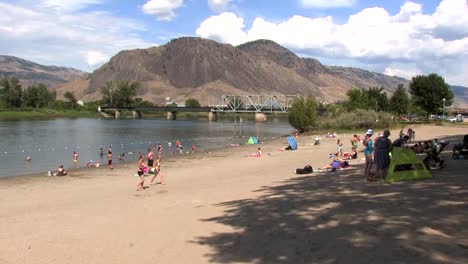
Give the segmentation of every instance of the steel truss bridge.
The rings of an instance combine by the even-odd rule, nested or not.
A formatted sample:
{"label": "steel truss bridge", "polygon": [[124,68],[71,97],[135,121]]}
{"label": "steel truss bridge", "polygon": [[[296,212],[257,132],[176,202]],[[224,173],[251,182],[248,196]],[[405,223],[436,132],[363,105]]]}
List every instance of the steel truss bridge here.
{"label": "steel truss bridge", "polygon": [[287,113],[292,106],[292,104],[296,98],[300,97],[297,95],[285,95],[281,96],[271,95],[223,95],[216,104],[209,106],[212,112],[218,113],[220,112],[243,113]]}
{"label": "steel truss bridge", "polygon": [[184,107],[170,106],[148,107],[124,107],[103,106],[98,108],[98,112],[106,112],[125,110],[140,112],[207,112],[220,113],[224,112],[229,113],[287,113],[292,106],[293,101],[300,96],[296,95],[288,95],[284,96],[268,95],[223,95],[217,102],[216,104],[205,107]]}

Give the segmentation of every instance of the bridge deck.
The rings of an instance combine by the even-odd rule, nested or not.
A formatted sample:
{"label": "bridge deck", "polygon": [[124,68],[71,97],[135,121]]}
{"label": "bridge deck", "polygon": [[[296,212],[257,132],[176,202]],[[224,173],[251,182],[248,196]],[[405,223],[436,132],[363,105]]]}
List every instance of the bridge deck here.
{"label": "bridge deck", "polygon": [[255,113],[259,112],[266,113],[286,113],[281,109],[264,109],[260,111],[257,110],[253,107],[249,108],[245,108],[234,110],[230,108],[224,108],[202,107],[100,107],[100,111],[108,111],[125,110],[145,112],[204,112],[209,113],[207,112],[234,113]]}

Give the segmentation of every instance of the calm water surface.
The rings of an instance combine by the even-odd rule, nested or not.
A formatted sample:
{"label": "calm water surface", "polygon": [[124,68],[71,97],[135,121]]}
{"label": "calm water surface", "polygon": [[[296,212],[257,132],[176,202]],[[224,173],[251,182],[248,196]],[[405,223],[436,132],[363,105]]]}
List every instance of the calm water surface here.
{"label": "calm water surface", "polygon": [[[190,150],[191,146],[195,145],[197,151],[220,148],[233,144],[244,144],[249,136],[255,136],[262,140],[287,134],[292,130],[286,120],[275,120],[264,123],[248,122],[243,122],[241,127],[238,123],[224,121],[212,122],[205,121],[183,120],[172,121],[164,120],[110,120],[81,118],[79,119],[29,120],[17,121],[0,121],[0,177],[43,172],[54,169],[61,164],[68,168],[72,167],[72,151],[77,150],[81,167],[91,160],[103,164],[105,157],[99,157],[99,149],[102,145],[105,152],[112,145],[114,160],[116,164],[120,153],[126,153],[126,160],[135,160],[138,152],[145,152],[149,145],[161,143],[163,147],[163,155],[168,155],[168,142],[172,143],[173,150],[177,139],[181,141],[184,151]],[[32,158],[31,162],[24,161],[27,154]],[[136,154],[127,154],[131,152]]]}

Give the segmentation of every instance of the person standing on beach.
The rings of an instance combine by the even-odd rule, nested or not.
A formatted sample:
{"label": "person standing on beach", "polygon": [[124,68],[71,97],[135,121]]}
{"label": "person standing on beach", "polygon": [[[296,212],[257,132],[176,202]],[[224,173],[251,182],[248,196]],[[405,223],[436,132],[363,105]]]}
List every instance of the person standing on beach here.
{"label": "person standing on beach", "polygon": [[358,146],[358,142],[359,140],[357,135],[354,135],[351,139],[352,151],[356,151]]}
{"label": "person standing on beach", "polygon": [[176,153],[180,154],[180,146],[181,144],[179,140],[175,140],[177,141],[175,143]]}
{"label": "person standing on beach", "polygon": [[170,154],[171,158],[173,154],[172,149],[172,144],[169,140],[168,145],[169,156]]}
{"label": "person standing on beach", "polygon": [[148,149],[148,155],[147,153],[148,161],[148,165],[149,169],[152,169],[154,165],[154,157],[155,155],[151,147],[149,148]]}
{"label": "person standing on beach", "polygon": [[339,138],[337,141],[337,155],[338,157],[342,157],[343,155],[343,145],[340,140]]}
{"label": "person standing on beach", "polygon": [[373,136],[373,130],[369,128],[366,134],[363,143],[365,148],[364,152],[365,158],[365,165],[366,163],[365,170],[365,176],[368,182],[369,181],[373,181],[374,179],[370,174],[373,162],[372,159],[372,154],[374,146],[373,145],[372,134]]}
{"label": "person standing on beach", "polygon": [[162,154],[162,145],[159,143],[157,148],[158,152],[158,153],[159,158]]}
{"label": "person standing on beach", "polygon": [[75,151],[74,150],[72,155],[74,167],[77,168],[79,167],[78,160],[78,153]]}
{"label": "person standing on beach", "polygon": [[135,190],[139,191],[144,190],[145,174],[145,166],[144,161],[145,157],[144,154],[141,154],[137,162],[137,173],[140,178],[140,180],[137,185],[137,189]]}
{"label": "person standing on beach", "polygon": [[112,170],[113,170],[112,161],[112,150],[109,148],[107,156],[108,166],[109,169]]}
{"label": "person standing on beach", "polygon": [[390,164],[390,155],[389,155],[392,149],[392,143],[389,138],[390,134],[390,130],[384,130],[383,135],[377,139],[375,143],[374,162],[376,166],[377,170],[377,177],[383,180],[386,178],[386,173],[388,168]]}

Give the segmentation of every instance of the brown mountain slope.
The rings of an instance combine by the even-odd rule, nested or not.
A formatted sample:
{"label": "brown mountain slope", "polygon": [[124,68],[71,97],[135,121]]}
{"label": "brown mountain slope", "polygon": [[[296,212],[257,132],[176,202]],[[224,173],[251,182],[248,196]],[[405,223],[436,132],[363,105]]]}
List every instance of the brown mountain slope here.
{"label": "brown mountain slope", "polygon": [[59,92],[78,89],[83,91],[83,98],[89,100],[100,98],[99,89],[106,81],[124,79],[141,81],[142,87],[138,92],[140,97],[158,103],[164,102],[165,97],[181,102],[190,97],[200,100],[202,104],[214,104],[222,94],[289,94],[312,95],[323,101],[341,100],[346,98],[345,92],[352,87],[366,88],[372,86],[382,86],[389,91],[393,91],[400,83],[407,84],[408,80],[402,78],[389,76],[359,69],[333,66],[324,66],[317,60],[309,58],[300,58],[292,52],[274,42],[266,40],[260,40],[246,43],[236,47],[228,44],[221,44],[214,41],[199,38],[183,37],[172,41],[163,46],[119,52],[108,62],[92,73],[87,80],[61,85]]}
{"label": "brown mountain slope", "polygon": [[43,83],[52,88],[58,85],[63,84],[69,81],[78,80],[84,77],[86,73],[77,69],[53,66],[46,66],[12,56],[6,56],[0,55],[0,77],[15,77],[19,79],[24,88],[32,84]]}

